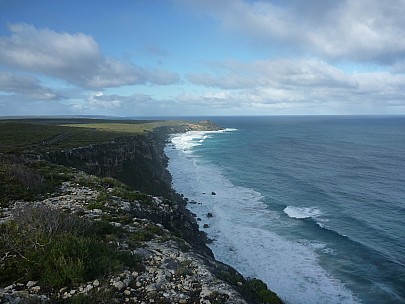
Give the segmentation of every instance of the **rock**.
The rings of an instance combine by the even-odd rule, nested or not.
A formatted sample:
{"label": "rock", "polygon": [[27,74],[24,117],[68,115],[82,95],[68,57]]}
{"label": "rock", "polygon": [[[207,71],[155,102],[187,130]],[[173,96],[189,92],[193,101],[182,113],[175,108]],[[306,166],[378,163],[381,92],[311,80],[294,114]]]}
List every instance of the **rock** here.
{"label": "rock", "polygon": [[156,292],[158,289],[156,284],[153,283],[147,286],[146,287],[145,289],[148,293],[152,292]]}
{"label": "rock", "polygon": [[214,215],[210,212],[209,212],[205,215],[209,218],[212,218],[213,216]]}
{"label": "rock", "polygon": [[35,293],[38,293],[41,289],[41,287],[39,286],[32,286],[30,290]]}
{"label": "rock", "polygon": [[113,286],[119,290],[121,290],[125,288],[126,288],[126,287],[125,283],[121,281],[116,281],[118,282],[114,282],[113,285]]}
{"label": "rock", "polygon": [[26,285],[27,288],[30,288],[36,285],[37,283],[37,281],[28,281]]}
{"label": "rock", "polygon": [[93,289],[94,288],[93,285],[89,284],[85,287],[84,292],[86,293]]}
{"label": "rock", "polygon": [[211,195],[215,195],[217,194],[213,191],[212,190]]}
{"label": "rock", "polygon": [[205,224],[204,223],[203,228],[209,228],[210,227],[209,224]]}
{"label": "rock", "polygon": [[98,281],[97,279],[93,281],[92,285],[95,287],[101,286],[100,285],[99,279]]}

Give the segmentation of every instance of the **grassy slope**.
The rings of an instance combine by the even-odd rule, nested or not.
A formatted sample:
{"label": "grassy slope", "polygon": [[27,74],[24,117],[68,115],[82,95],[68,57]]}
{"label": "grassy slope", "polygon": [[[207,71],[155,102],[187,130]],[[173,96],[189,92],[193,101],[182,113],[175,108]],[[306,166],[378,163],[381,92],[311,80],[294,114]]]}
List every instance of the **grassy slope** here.
{"label": "grassy slope", "polygon": [[26,151],[37,151],[41,152],[61,149],[72,148],[109,141],[117,137],[134,134],[141,134],[160,126],[175,125],[182,122],[170,121],[105,120],[79,119],[27,119],[25,120],[0,120],[0,153],[20,153]]}

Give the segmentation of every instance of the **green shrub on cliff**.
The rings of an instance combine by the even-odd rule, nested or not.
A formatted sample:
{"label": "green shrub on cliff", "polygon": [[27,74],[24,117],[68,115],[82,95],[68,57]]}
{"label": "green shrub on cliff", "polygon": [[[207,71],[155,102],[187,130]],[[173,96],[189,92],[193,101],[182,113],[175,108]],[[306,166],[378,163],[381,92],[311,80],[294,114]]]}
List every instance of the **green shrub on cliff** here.
{"label": "green shrub on cliff", "polygon": [[0,264],[0,284],[4,285],[17,281],[23,281],[34,280],[45,286],[56,288],[72,284],[78,284],[102,277],[111,271],[122,269],[126,266],[136,268],[141,268],[140,258],[127,252],[118,251],[114,246],[106,244],[105,240],[108,233],[114,232],[118,228],[106,227],[105,223],[96,225],[77,216],[71,214],[67,214],[62,211],[42,206],[40,207],[27,207],[18,211],[14,216],[15,220],[0,226],[0,254],[2,262]]}
{"label": "green shrub on cliff", "polygon": [[55,192],[62,182],[69,180],[72,174],[72,169],[63,166],[57,165],[42,161],[32,160],[26,159],[22,157],[18,157],[13,155],[0,155],[0,206],[6,206],[10,201],[17,200],[33,200],[48,193]]}
{"label": "green shrub on cliff", "polygon": [[267,285],[262,281],[258,279],[247,279],[244,285],[243,286],[244,291],[248,293],[252,298],[256,300],[257,303],[272,304],[280,304],[284,303],[281,300],[277,295],[277,294],[267,289]]}

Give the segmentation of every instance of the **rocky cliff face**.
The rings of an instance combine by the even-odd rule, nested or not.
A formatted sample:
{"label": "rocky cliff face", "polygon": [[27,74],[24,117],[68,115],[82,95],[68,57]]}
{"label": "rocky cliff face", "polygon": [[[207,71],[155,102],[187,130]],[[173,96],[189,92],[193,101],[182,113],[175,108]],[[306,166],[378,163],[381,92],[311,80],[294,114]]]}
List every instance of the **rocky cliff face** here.
{"label": "rocky cliff face", "polygon": [[72,149],[47,153],[44,158],[55,163],[69,166],[100,177],[111,177],[119,180],[136,190],[157,196],[162,196],[176,201],[179,207],[178,212],[170,214],[151,212],[147,217],[154,218],[169,227],[181,237],[194,246],[196,250],[212,256],[211,252],[206,245],[206,234],[198,230],[198,226],[191,213],[185,208],[186,202],[171,189],[171,175],[166,169],[168,160],[164,152],[165,144],[169,134],[184,132],[191,130],[201,129],[201,126],[188,124],[174,127],[163,127],[144,135],[138,135],[119,138],[112,142]]}
{"label": "rocky cliff face", "polygon": [[87,173],[103,177],[112,177],[117,179],[137,190],[148,193],[173,198],[174,193],[171,187],[171,177],[166,168],[168,160],[164,152],[165,144],[169,134],[180,133],[195,130],[216,130],[221,129],[208,121],[197,124],[184,124],[168,127],[160,127],[146,134],[129,136],[118,138],[111,142],[88,146],[69,150],[65,150],[47,153],[44,157],[52,162],[70,166],[81,170]]}

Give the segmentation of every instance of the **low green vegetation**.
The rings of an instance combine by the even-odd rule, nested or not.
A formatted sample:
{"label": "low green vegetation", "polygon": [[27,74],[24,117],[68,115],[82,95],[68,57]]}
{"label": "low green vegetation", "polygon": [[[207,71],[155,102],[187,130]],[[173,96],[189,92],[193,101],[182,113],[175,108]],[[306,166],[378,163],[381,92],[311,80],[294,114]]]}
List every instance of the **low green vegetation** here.
{"label": "low green vegetation", "polygon": [[155,121],[133,120],[119,120],[75,119],[18,119],[14,120],[0,120],[0,153],[20,153],[33,151],[38,152],[43,152],[56,150],[73,148],[110,141],[123,136],[144,134],[146,131],[150,131],[157,127],[174,125],[184,123],[179,121]]}
{"label": "low green vegetation", "polygon": [[244,295],[248,298],[252,300],[253,303],[268,304],[281,304],[283,303],[277,294],[267,289],[267,285],[262,281],[260,279],[252,278],[245,279],[243,276],[236,272],[222,271],[216,274],[220,278],[234,286]]}
{"label": "low green vegetation", "polygon": [[0,155],[0,207],[6,207],[10,201],[19,200],[34,200],[38,198],[46,196],[49,193],[54,192],[57,188],[61,186],[62,182],[70,180],[73,174],[73,170],[67,167],[62,166],[42,161],[31,160],[13,155]]}
{"label": "low green vegetation", "polygon": [[244,291],[248,294],[259,303],[268,304],[281,304],[283,303],[277,295],[277,294],[267,289],[267,285],[262,281],[258,279],[248,279],[243,286]]}
{"label": "low green vegetation", "polygon": [[148,225],[132,233],[128,236],[128,244],[131,246],[137,247],[141,247],[143,242],[149,241],[157,237],[158,236],[162,236],[164,233],[162,229],[156,226],[152,225]]}
{"label": "low green vegetation", "polygon": [[118,251],[115,246],[107,244],[108,236],[112,234],[119,235],[120,229],[105,222],[98,223],[83,219],[73,214],[68,214],[58,209],[53,209],[44,206],[36,207],[25,206],[14,213],[14,220],[0,226],[0,255],[2,259],[0,267],[0,284],[4,286],[16,281],[26,281],[30,280],[39,281],[42,287],[56,288],[83,283],[97,278],[101,278],[111,271],[122,270],[126,267],[142,269],[141,259],[127,251]]}

